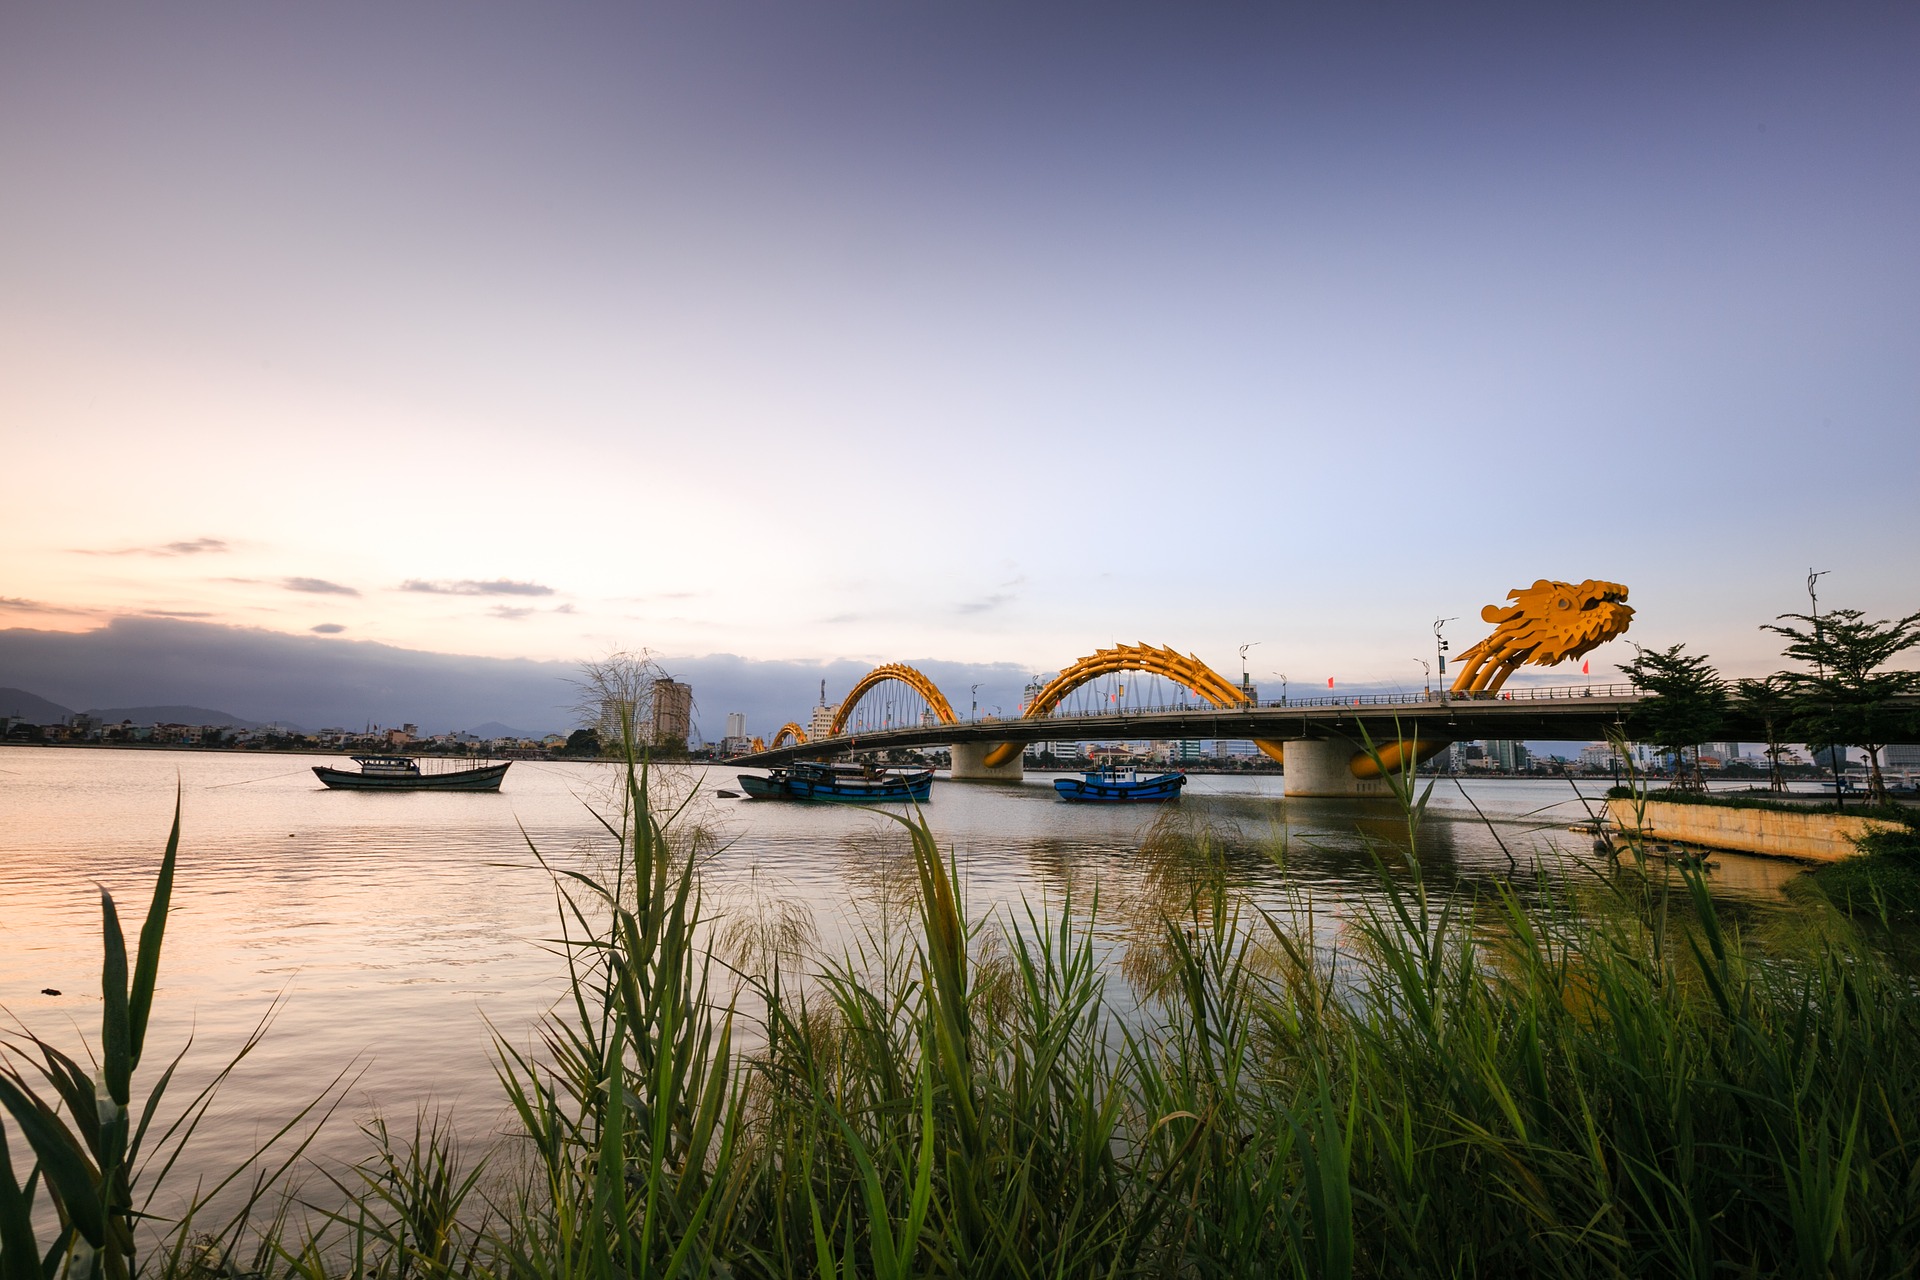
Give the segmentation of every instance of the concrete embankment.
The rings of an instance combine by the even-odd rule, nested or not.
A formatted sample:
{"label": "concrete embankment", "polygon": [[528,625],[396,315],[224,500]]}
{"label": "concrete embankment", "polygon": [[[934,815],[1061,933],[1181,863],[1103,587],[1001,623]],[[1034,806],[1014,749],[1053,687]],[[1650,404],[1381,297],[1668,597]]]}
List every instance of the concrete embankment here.
{"label": "concrete embankment", "polygon": [[1647,801],[1638,812],[1632,799],[1610,799],[1607,808],[1612,823],[1621,830],[1638,829],[1649,838],[1718,849],[1820,862],[1837,861],[1858,854],[1857,841],[1870,833],[1900,829],[1899,824],[1888,820],[1830,813],[1805,813],[1705,804]]}

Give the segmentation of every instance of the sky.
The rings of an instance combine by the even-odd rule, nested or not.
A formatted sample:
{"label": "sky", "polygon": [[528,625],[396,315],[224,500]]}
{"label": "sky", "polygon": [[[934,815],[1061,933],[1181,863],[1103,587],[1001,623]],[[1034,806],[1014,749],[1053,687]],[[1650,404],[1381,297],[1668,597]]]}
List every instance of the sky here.
{"label": "sky", "polygon": [[[799,714],[821,667],[900,660],[1049,671],[1114,640],[1172,644],[1233,672],[1245,643],[1258,681],[1408,683],[1445,616],[1457,650],[1479,636],[1478,609],[1539,577],[1628,583],[1641,644],[1687,643],[1736,675],[1779,665],[1761,622],[1806,604],[1804,575],[1823,568],[1821,604],[1896,616],[1918,608],[1920,406],[1920,10],[1901,5],[690,4],[0,6],[0,631],[78,635],[188,634],[146,622],[314,645],[564,664],[617,647],[793,672]],[[1632,654],[1620,641],[1594,654],[1596,677]],[[156,665],[150,701],[184,701]]]}

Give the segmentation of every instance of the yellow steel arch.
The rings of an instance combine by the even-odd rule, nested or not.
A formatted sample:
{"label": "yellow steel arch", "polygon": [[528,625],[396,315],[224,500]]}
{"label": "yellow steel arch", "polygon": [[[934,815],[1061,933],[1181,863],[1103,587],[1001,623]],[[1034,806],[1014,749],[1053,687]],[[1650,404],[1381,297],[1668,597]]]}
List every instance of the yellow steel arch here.
{"label": "yellow steel arch", "polygon": [[[1192,655],[1182,655],[1168,646],[1156,647],[1138,644],[1101,649],[1076,661],[1046,685],[1022,714],[1025,719],[1040,719],[1049,716],[1069,692],[1100,676],[1125,671],[1138,671],[1163,676],[1178,682],[1216,707],[1239,706],[1245,699],[1241,689]],[[1021,751],[1020,743],[1000,743],[985,754],[984,763],[990,767],[1006,764]],[[1275,760],[1283,759],[1283,748],[1280,742],[1258,740],[1260,749]]]}
{"label": "yellow steel arch", "polygon": [[794,722],[788,722],[777,731],[768,749],[777,749],[789,741],[802,746],[808,741],[808,736],[801,726]]}
{"label": "yellow steel arch", "polygon": [[838,736],[844,731],[847,720],[859,699],[877,685],[892,680],[908,686],[924,698],[942,724],[954,724],[957,719],[947,699],[925,674],[907,664],[889,663],[873,669],[855,683],[837,708],[830,729],[830,736]]}

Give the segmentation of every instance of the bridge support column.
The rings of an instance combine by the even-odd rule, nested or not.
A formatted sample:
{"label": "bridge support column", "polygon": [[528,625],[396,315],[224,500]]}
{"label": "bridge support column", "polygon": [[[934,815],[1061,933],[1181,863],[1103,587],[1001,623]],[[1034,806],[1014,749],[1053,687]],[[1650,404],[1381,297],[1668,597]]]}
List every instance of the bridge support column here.
{"label": "bridge support column", "polygon": [[1019,781],[1023,779],[1023,754],[1015,754],[1011,760],[1000,766],[987,766],[984,758],[992,748],[992,744],[972,743],[959,743],[951,746],[951,767],[949,777],[951,781]]}
{"label": "bridge support column", "polygon": [[1391,793],[1385,780],[1377,778],[1363,780],[1355,777],[1351,765],[1354,754],[1361,749],[1357,744],[1338,738],[1323,740],[1290,740],[1285,743],[1283,772],[1285,797],[1388,797]]}

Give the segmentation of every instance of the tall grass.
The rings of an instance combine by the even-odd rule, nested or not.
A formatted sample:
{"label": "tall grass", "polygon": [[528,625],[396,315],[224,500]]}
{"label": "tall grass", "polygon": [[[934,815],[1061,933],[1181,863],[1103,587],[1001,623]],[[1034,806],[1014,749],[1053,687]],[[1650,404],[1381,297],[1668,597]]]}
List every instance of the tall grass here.
{"label": "tall grass", "polygon": [[[1701,875],[1629,855],[1590,883],[1521,876],[1476,899],[1424,883],[1415,857],[1427,794],[1395,778],[1408,839],[1379,850],[1379,893],[1334,943],[1236,902],[1206,830],[1163,827],[1151,840],[1157,875],[1174,886],[1150,963],[1106,964],[1097,901],[970,919],[960,872],[918,817],[901,825],[916,890],[912,924],[798,974],[792,928],[775,928],[776,963],[745,965],[703,900],[697,866],[632,768],[618,866],[605,877],[558,870],[571,996],[531,1049],[500,1042],[500,1079],[517,1121],[512,1141],[486,1160],[464,1159],[443,1125],[378,1139],[348,1208],[305,1235],[269,1222],[247,1271],[302,1277],[966,1276],[1901,1275],[1920,1267],[1920,999],[1914,973],[1832,914],[1786,949],[1762,949],[1720,919]],[[176,1250],[155,1271],[234,1274],[235,1266]],[[53,1274],[38,1253],[24,1267],[7,1235],[6,1280]]]}

